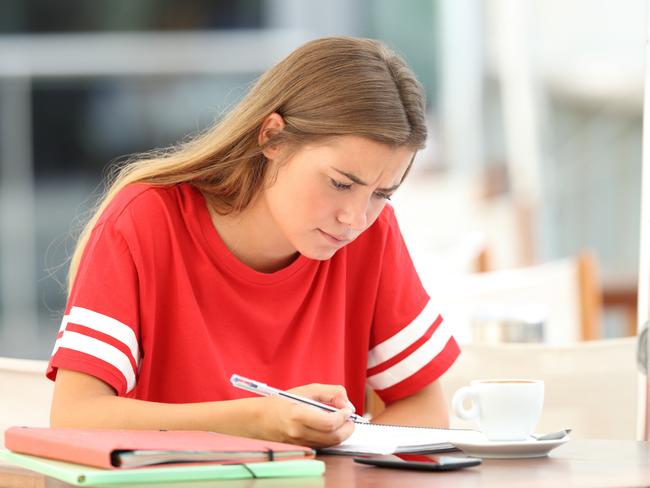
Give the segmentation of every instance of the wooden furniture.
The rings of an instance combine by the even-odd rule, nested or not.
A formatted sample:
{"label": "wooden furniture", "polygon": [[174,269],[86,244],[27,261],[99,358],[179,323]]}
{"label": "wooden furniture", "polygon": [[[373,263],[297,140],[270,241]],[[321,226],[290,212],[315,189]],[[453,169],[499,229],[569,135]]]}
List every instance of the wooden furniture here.
{"label": "wooden furniture", "polygon": [[638,294],[639,290],[638,281],[638,275],[613,275],[603,277],[602,283],[603,301],[603,309],[606,311],[614,311],[619,313],[623,316],[624,324],[624,330],[621,332],[625,335],[636,336],[638,327],[637,321],[638,305]]}
{"label": "wooden furniture", "polygon": [[[244,487],[324,487],[391,488],[402,486],[411,488],[426,487],[498,487],[525,486],[529,488],[555,486],[643,487],[650,486],[650,446],[647,442],[592,440],[573,440],[551,452],[549,457],[524,460],[484,460],[481,466],[457,471],[435,473],[386,469],[360,465],[347,456],[323,456],[318,458],[326,462],[326,474],[322,478],[241,480],[172,484],[159,485],[165,488],[204,488],[217,486],[221,488]],[[4,488],[62,488],[72,486],[22,469],[0,464],[0,485]],[[133,485],[119,485],[127,488]]]}
{"label": "wooden furniture", "polygon": [[603,303],[603,296],[598,274],[598,269],[596,257],[592,254],[587,252],[581,252],[575,258],[575,263],[577,268],[579,291],[581,338],[583,340],[592,340],[602,338],[601,325],[601,319]]}
{"label": "wooden furniture", "polygon": [[439,286],[433,286],[429,292],[434,299],[438,301],[443,312],[447,312],[446,318],[456,321],[459,327],[465,326],[483,310],[492,306],[517,309],[529,305],[537,305],[545,315],[546,342],[558,344],[581,340],[592,340],[602,338],[601,323],[603,295],[598,275],[598,265],[595,256],[587,252],[582,252],[574,256],[529,266],[476,273],[452,278]]}
{"label": "wooden furniture", "polygon": [[553,344],[560,344],[583,340],[591,340],[601,338],[602,291],[598,278],[596,259],[588,253],[582,253],[576,256],[531,266],[457,275],[442,275],[421,265],[418,271],[424,287],[438,306],[445,320],[453,322],[456,337],[463,343],[472,342],[472,327],[475,321],[486,315],[494,316],[494,310],[502,312],[504,320],[530,314],[530,310],[544,322],[544,341]]}

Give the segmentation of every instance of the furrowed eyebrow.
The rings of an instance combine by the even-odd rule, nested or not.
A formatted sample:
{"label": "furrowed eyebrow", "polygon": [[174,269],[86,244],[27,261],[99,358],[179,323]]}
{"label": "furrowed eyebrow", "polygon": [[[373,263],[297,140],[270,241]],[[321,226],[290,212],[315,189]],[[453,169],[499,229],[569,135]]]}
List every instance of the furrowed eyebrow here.
{"label": "furrowed eyebrow", "polygon": [[[360,178],[353,174],[339,170],[340,169],[332,168],[337,172],[342,175],[346,177],[353,182],[362,186],[368,186],[368,184]],[[385,193],[391,193],[395,191],[401,184],[398,184],[388,188],[379,188],[376,190]]]}

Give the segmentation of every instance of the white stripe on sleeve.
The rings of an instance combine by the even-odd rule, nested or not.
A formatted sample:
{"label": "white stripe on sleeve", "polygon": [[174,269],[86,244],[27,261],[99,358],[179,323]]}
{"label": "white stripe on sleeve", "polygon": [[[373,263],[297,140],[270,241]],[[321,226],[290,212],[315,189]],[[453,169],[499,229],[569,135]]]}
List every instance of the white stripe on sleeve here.
{"label": "white stripe on sleeve", "polygon": [[63,322],[77,324],[92,329],[110,336],[126,345],[131,352],[135,364],[139,366],[139,348],[137,339],[135,333],[132,328],[115,319],[88,309],[74,306],[71,310],[69,316],[64,316]]}
{"label": "white stripe on sleeve", "polygon": [[379,344],[370,350],[368,356],[368,369],[376,366],[386,361],[399,354],[423,336],[439,315],[432,304],[430,299],[424,308],[420,313],[410,324],[403,328],[397,333],[388,339]]}
{"label": "white stripe on sleeve", "polygon": [[60,327],[59,332],[63,332],[65,330],[69,320],[69,315],[64,315],[62,319]]}
{"label": "white stripe on sleeve", "polygon": [[118,369],[123,375],[126,381],[127,387],[126,392],[131,391],[135,385],[135,373],[132,365],[126,354],[117,348],[100,340],[72,331],[65,331],[61,338],[57,342],[58,348],[65,348],[75,350],[95,357],[110,364]]}
{"label": "white stripe on sleeve", "polygon": [[[61,324],[59,330],[59,334],[62,334],[65,330],[67,326],[69,318],[69,315],[64,315],[62,319]],[[59,345],[59,341],[57,340],[56,339],[55,343],[51,356],[55,356],[53,355],[57,352]]]}
{"label": "white stripe on sleeve", "polygon": [[402,381],[417,372],[426,365],[442,351],[452,336],[451,326],[447,322],[443,321],[427,341],[411,354],[399,362],[385,370],[372,376],[368,377],[368,383],[374,390],[380,390],[388,388]]}

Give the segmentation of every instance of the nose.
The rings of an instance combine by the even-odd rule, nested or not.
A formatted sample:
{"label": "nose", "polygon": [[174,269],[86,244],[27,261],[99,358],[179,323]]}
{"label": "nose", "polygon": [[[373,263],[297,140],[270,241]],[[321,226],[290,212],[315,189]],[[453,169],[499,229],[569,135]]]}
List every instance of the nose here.
{"label": "nose", "polygon": [[358,231],[362,231],[366,228],[368,220],[368,213],[369,201],[365,198],[358,198],[349,200],[345,208],[340,211],[338,217],[338,221],[343,224],[348,226],[353,230]]}

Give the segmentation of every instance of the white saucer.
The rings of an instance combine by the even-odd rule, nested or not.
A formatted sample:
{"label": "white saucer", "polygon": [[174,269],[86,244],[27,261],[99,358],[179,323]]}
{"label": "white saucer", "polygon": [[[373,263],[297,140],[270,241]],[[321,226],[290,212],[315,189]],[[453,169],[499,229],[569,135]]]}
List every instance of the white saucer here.
{"label": "white saucer", "polygon": [[470,456],[482,458],[505,459],[522,458],[530,458],[547,456],[551,450],[569,441],[569,436],[565,436],[564,438],[556,440],[551,440],[539,441],[533,438],[521,441],[507,441],[469,440],[455,441],[452,443],[465,453]]}

